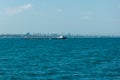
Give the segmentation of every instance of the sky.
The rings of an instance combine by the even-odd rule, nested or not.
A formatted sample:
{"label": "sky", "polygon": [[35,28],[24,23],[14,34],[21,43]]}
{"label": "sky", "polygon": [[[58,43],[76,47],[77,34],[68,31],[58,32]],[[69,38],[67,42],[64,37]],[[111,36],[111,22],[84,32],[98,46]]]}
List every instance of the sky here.
{"label": "sky", "polygon": [[120,0],[0,0],[0,34],[6,33],[17,34],[30,32],[31,33],[68,33],[86,35],[120,35]]}

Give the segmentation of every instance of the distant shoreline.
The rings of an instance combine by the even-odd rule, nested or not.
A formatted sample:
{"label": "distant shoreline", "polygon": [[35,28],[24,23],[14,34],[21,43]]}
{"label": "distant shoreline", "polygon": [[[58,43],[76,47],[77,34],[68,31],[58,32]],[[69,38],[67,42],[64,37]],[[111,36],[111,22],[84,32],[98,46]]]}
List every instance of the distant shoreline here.
{"label": "distant shoreline", "polygon": [[120,38],[120,35],[88,35],[74,34],[55,34],[57,33],[49,34],[33,34],[28,33],[24,34],[0,34],[0,38],[41,38],[39,39],[46,38],[55,38],[61,35],[62,35],[68,38]]}
{"label": "distant shoreline", "polygon": [[21,38],[34,39],[46,39],[55,38],[61,35],[63,35],[67,37],[68,38],[120,38],[120,36],[116,36],[106,35],[87,35],[73,34],[69,34],[71,33],[65,34],[59,34],[53,33],[55,34],[48,34],[50,33],[46,34],[39,34],[41,33],[35,34],[27,33],[25,34],[0,34],[0,38]]}

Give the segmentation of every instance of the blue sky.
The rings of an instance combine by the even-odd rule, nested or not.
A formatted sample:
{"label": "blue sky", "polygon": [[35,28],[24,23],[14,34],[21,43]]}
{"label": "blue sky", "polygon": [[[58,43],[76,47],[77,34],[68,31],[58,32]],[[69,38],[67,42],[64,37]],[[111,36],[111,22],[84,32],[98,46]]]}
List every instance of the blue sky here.
{"label": "blue sky", "polygon": [[120,0],[0,0],[0,33],[27,33],[25,32],[37,33],[41,32],[46,33],[69,33],[85,35],[120,35]]}

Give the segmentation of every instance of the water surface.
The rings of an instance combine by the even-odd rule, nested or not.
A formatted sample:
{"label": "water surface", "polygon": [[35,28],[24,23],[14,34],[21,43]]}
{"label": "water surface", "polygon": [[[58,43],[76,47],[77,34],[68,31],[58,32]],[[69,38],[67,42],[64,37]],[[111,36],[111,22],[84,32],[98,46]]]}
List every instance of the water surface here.
{"label": "water surface", "polygon": [[0,39],[0,80],[120,80],[120,38],[79,38],[81,39],[77,39],[57,40],[41,40],[33,39],[29,40],[25,39]]}

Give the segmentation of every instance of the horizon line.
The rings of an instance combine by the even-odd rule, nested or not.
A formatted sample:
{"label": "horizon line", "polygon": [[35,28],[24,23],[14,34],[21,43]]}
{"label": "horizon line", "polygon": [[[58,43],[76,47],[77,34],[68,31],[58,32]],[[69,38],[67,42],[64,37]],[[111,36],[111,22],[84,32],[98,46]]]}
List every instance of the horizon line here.
{"label": "horizon line", "polygon": [[68,32],[70,33],[54,33],[56,32],[52,33],[54,32],[48,33],[42,32],[36,33],[32,32],[34,33],[28,32],[26,33],[0,33],[0,35],[27,35],[25,34],[34,35],[65,35],[78,36],[85,36],[98,37],[103,37],[101,36],[105,37],[103,36],[108,37],[120,37],[120,35],[116,35],[106,34],[87,34],[73,33]]}

